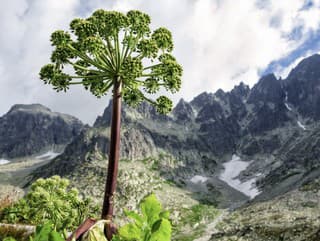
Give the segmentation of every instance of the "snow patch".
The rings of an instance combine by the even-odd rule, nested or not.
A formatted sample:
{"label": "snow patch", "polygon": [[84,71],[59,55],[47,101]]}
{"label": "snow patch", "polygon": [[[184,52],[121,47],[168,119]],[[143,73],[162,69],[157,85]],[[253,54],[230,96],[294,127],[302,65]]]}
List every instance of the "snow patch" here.
{"label": "snow patch", "polygon": [[285,100],[287,103],[288,99],[288,92],[285,92]]}
{"label": "snow patch", "polygon": [[208,178],[203,176],[197,175],[193,176],[190,180],[191,182],[196,184],[199,183],[205,183],[208,179]]}
{"label": "snow patch", "polygon": [[284,103],[286,107],[289,111],[292,111],[292,108],[289,106],[288,101],[288,94],[289,93],[285,92],[285,103]]}
{"label": "snow patch", "polygon": [[197,117],[199,113],[199,111],[197,109],[192,107],[193,112],[195,117]]}
{"label": "snow patch", "polygon": [[0,165],[4,165],[10,163],[10,161],[9,160],[1,159],[0,160]]}
{"label": "snow patch", "polygon": [[228,185],[241,192],[252,199],[260,193],[260,191],[256,188],[255,184],[256,180],[256,177],[251,179],[244,182],[243,182],[237,178],[241,172],[247,169],[251,162],[246,162],[241,160],[239,156],[233,155],[231,160],[223,164],[224,168],[224,170],[220,175],[219,179],[227,183]]}
{"label": "snow patch", "polygon": [[[286,107],[289,111],[292,111],[292,108],[289,106],[288,101],[288,96],[286,91],[285,94],[285,103],[284,103]],[[298,126],[302,129],[305,130],[306,130],[306,127],[299,121],[297,121]]]}
{"label": "snow patch", "polygon": [[38,159],[42,159],[49,160],[53,159],[62,153],[58,153],[53,151],[49,151],[41,155],[35,157]]}
{"label": "snow patch", "polygon": [[289,111],[292,111],[292,108],[287,104],[289,103],[284,103],[286,107]]}
{"label": "snow patch", "polygon": [[306,130],[306,127],[299,121],[297,121],[298,126],[304,130]]}

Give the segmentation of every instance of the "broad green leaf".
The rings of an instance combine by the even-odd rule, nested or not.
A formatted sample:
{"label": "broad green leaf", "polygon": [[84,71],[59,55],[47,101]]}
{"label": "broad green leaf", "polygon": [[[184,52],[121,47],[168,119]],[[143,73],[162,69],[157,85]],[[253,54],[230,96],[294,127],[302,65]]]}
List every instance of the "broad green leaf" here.
{"label": "broad green leaf", "polygon": [[167,211],[162,211],[159,216],[161,217],[159,218],[162,218],[169,219],[170,215],[170,212],[166,210]]}
{"label": "broad green leaf", "polygon": [[152,226],[152,228],[151,232],[153,233],[159,230],[160,226],[161,228],[162,219],[157,220]]}
{"label": "broad green leaf", "polygon": [[140,241],[141,239],[142,230],[138,228],[135,224],[131,223],[129,223],[119,229],[119,235],[127,241]]}
{"label": "broad green leaf", "polygon": [[140,207],[142,214],[142,216],[132,211],[125,211],[126,216],[132,219],[134,222],[126,225],[119,229],[118,236],[117,234],[113,241],[170,241],[171,235],[171,224],[168,219],[170,214],[168,211],[163,211],[159,202],[154,194],[152,194],[142,199],[144,200],[140,203]]}
{"label": "broad green leaf", "polygon": [[170,221],[166,219],[162,219],[159,224],[158,221],[155,229],[157,230],[154,232],[152,232],[151,237],[149,240],[150,241],[170,241],[171,239],[171,231],[172,233],[171,225]]}
{"label": "broad green leaf", "polygon": [[50,232],[52,231],[52,228],[50,223],[47,223],[42,226],[38,228],[37,229],[37,230],[34,237],[34,241],[48,241]]}
{"label": "broad green leaf", "polygon": [[61,234],[55,231],[52,231],[49,235],[49,241],[64,241],[64,240],[61,235]]}
{"label": "broad green leaf", "polygon": [[121,241],[122,240],[120,236],[117,234],[112,237],[112,241]]}
{"label": "broad green leaf", "polygon": [[149,226],[152,226],[155,221],[159,219],[159,215],[161,211],[161,205],[154,194],[152,194],[148,196],[141,202],[140,206],[142,213],[146,218],[148,222]]}
{"label": "broad green leaf", "polygon": [[144,222],[144,221],[148,221],[146,220],[144,220],[143,217],[136,213],[137,212],[125,210],[124,212],[127,217],[132,219],[134,222],[135,220],[135,222],[138,227],[142,227],[142,226]]}

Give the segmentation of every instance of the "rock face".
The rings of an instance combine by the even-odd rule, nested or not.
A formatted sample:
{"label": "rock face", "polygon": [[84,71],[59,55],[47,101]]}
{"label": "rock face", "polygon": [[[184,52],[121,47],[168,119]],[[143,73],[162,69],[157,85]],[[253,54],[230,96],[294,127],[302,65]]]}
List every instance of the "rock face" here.
{"label": "rock face", "polygon": [[[175,164],[170,167],[166,177],[182,185],[193,176],[200,174],[217,178],[224,162],[230,160],[232,154],[237,154],[244,160],[252,161],[247,169],[240,174],[239,178],[243,181],[259,176],[256,183],[262,193],[255,199],[268,199],[296,188],[320,176],[320,124],[319,120],[320,114],[320,55],[315,55],[304,60],[294,69],[285,80],[278,79],[272,74],[262,77],[252,89],[242,83],[229,92],[219,90],[215,93],[202,93],[191,101],[180,100],[170,115],[164,116],[156,113],[155,109],[146,103],[143,103],[135,109],[124,105],[122,111],[122,124],[121,157],[125,159],[141,159],[152,156],[170,155]],[[98,117],[93,127],[79,135],[66,149],[65,153],[60,156],[44,170],[39,170],[38,174],[45,176],[55,174],[66,175],[73,172],[82,163],[93,161],[88,153],[99,153],[106,157],[108,153],[109,127],[111,116],[111,104],[105,110],[102,116]]]}
{"label": "rock face", "polygon": [[288,77],[285,81],[285,88],[288,94],[288,102],[292,104],[298,111],[303,117],[310,118],[316,120],[320,120],[320,110],[319,106],[320,102],[320,55],[316,54],[300,62],[296,68],[291,71]]}
{"label": "rock face", "polygon": [[12,158],[30,155],[53,147],[64,146],[71,142],[74,137],[78,135],[84,126],[81,121],[69,115],[52,112],[47,108],[39,104],[32,104],[30,105],[14,105],[4,116],[0,117],[0,157],[5,158]]}
{"label": "rock face", "polygon": [[193,109],[191,105],[187,102],[182,99],[181,99],[173,110],[173,114],[176,119],[177,122],[181,124],[185,124],[191,122],[195,117]]}

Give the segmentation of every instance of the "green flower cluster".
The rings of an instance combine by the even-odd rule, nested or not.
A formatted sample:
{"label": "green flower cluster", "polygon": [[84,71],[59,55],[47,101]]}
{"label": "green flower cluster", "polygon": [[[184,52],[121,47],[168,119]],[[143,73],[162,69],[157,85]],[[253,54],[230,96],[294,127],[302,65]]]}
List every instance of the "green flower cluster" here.
{"label": "green flower cluster", "polygon": [[[51,57],[51,63],[43,66],[40,72],[40,78],[47,84],[51,84],[56,91],[66,91],[71,85],[78,84],[82,85],[96,96],[100,97],[108,93],[113,86],[121,84],[124,101],[130,105],[136,105],[144,101],[148,101],[161,113],[168,113],[172,108],[172,102],[166,96],[160,96],[157,100],[150,99],[148,94],[157,93],[162,88],[175,94],[181,87],[182,68],[171,54],[174,46],[171,33],[168,29],[161,27],[153,31],[150,28],[151,19],[147,14],[134,10],[124,13],[99,9],[86,19],[77,18],[70,22],[70,31],[57,30],[51,36],[51,43],[54,48]],[[145,63],[150,63],[150,66],[145,66]]]}
{"label": "green flower cluster", "polygon": [[54,176],[47,179],[40,178],[31,185],[30,192],[22,199],[21,199],[16,203],[9,207],[4,209],[2,215],[3,215],[2,220],[11,223],[17,223],[19,222],[31,224],[40,224],[48,222],[52,222],[54,225],[56,230],[73,229],[79,225],[88,216],[93,215],[93,213],[97,211],[97,208],[92,205],[89,199],[82,200],[79,196],[77,189],[69,187],[69,181],[58,176]]}

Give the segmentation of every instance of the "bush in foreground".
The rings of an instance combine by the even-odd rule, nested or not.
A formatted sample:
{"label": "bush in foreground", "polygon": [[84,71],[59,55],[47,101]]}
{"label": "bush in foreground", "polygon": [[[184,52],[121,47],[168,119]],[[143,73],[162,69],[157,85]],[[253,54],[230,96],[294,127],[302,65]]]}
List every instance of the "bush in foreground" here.
{"label": "bush in foreground", "polygon": [[54,224],[54,229],[61,231],[65,229],[72,230],[82,223],[85,218],[92,216],[97,212],[97,208],[91,203],[90,199],[81,199],[77,189],[71,188],[68,180],[58,176],[54,176],[47,179],[40,178],[31,185],[30,192],[16,203],[2,210],[0,217],[2,221],[10,223],[22,223],[38,225],[50,222]]}

